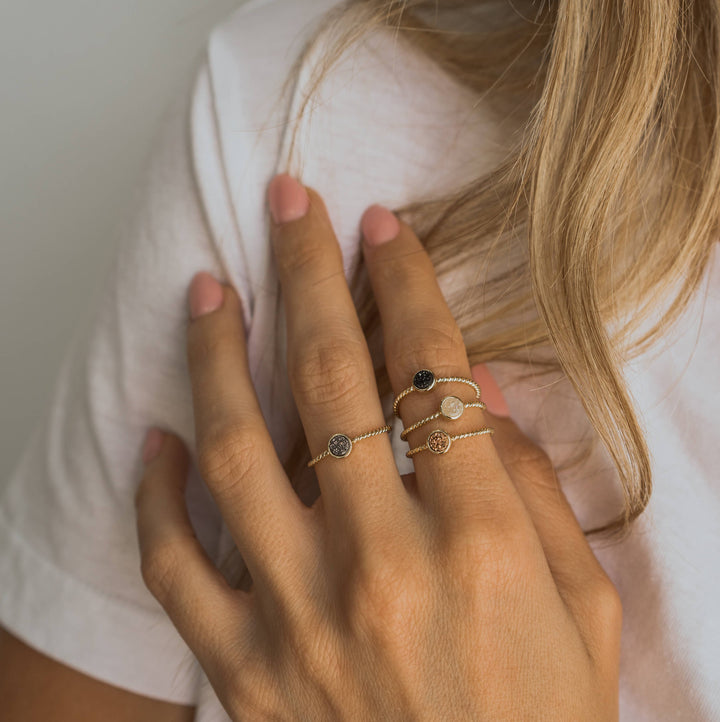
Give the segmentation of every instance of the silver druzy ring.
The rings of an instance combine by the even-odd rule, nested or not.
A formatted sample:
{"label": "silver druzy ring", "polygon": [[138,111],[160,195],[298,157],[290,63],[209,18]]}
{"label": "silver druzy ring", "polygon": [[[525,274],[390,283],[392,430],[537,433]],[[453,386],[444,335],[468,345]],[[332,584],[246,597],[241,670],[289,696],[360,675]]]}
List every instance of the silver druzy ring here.
{"label": "silver druzy ring", "polygon": [[345,434],[341,433],[333,434],[329,439],[326,450],[308,462],[307,466],[312,467],[321,460],[328,456],[340,459],[345,458],[350,455],[355,443],[367,438],[390,431],[391,427],[389,424],[379,428],[352,438]]}

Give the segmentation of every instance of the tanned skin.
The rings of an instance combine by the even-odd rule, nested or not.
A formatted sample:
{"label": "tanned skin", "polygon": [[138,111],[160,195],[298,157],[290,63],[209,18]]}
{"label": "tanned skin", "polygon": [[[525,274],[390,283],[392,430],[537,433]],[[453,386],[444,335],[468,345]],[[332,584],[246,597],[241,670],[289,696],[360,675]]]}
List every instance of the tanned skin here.
{"label": "tanned skin", "polygon": [[5,722],[94,722],[193,722],[195,707],[182,706],[138,695],[91,678],[49,658],[28,646],[0,627],[0,717]]}

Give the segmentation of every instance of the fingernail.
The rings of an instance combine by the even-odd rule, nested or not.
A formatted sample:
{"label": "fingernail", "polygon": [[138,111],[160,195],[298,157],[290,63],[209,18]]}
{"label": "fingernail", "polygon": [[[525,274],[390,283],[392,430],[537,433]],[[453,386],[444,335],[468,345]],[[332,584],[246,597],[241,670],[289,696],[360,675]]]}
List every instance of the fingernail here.
{"label": "fingernail", "polygon": [[299,219],[305,216],[309,209],[309,197],[304,187],[288,174],[278,174],[272,179],[268,189],[268,201],[273,218],[276,223],[285,223]]}
{"label": "fingernail", "polygon": [[477,364],[471,369],[473,378],[481,389],[481,399],[486,405],[489,412],[494,415],[500,417],[510,417],[510,412],[505,399],[500,389],[485,364]]}
{"label": "fingernail", "polygon": [[145,439],[142,452],[143,463],[147,465],[149,463],[159,455],[165,436],[163,432],[155,428],[151,428],[147,433]]}
{"label": "fingernail", "polygon": [[397,218],[391,211],[380,205],[376,204],[369,207],[364,213],[361,220],[361,227],[362,233],[367,244],[371,246],[376,246],[387,242],[397,237],[400,229],[399,223]]}
{"label": "fingernail", "polygon": [[189,305],[191,318],[195,319],[201,316],[219,309],[223,302],[223,292],[222,287],[218,281],[210,274],[204,271],[198,273],[194,276],[189,289]]}

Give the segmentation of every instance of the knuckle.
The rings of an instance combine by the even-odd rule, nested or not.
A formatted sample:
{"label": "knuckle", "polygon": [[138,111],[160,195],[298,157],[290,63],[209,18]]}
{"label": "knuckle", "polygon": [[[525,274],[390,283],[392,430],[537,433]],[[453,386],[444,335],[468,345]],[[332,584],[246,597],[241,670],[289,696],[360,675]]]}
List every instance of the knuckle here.
{"label": "knuckle", "polygon": [[503,463],[508,469],[512,469],[531,476],[540,481],[547,479],[554,479],[555,471],[553,463],[546,451],[525,436],[519,436],[508,441],[504,448]]}
{"label": "knuckle", "polygon": [[233,491],[260,472],[263,450],[265,446],[265,440],[255,427],[244,423],[238,424],[224,424],[207,431],[198,445],[198,467],[203,478],[213,484],[213,491],[217,494],[232,495]]}
{"label": "knuckle", "polygon": [[295,352],[291,361],[294,392],[299,403],[316,405],[333,408],[336,413],[339,407],[343,408],[348,404],[353,404],[366,390],[359,387],[367,381],[363,366],[364,350],[361,343],[340,334],[314,342],[310,339]]}
{"label": "knuckle", "polygon": [[619,648],[623,619],[622,601],[619,592],[604,572],[600,572],[593,581],[586,583],[581,600],[582,605],[579,609],[585,631],[584,640],[591,658],[600,664],[616,653]]}
{"label": "knuckle", "polygon": [[[331,244],[319,242],[316,234],[303,227],[295,227],[290,232],[293,238],[282,238],[281,247],[275,255],[276,265],[281,279],[290,276],[301,276],[309,272],[314,276],[324,277],[328,274],[322,269],[327,269],[329,262],[337,263],[338,249]],[[342,268],[341,262],[337,267]],[[285,233],[281,229],[280,234]]]}
{"label": "knuckle", "polygon": [[461,332],[454,320],[449,321],[444,317],[432,320],[424,318],[416,324],[408,323],[409,328],[420,329],[420,334],[416,331],[395,338],[388,342],[388,351],[386,355],[392,364],[397,367],[404,376],[410,376],[419,368],[429,367],[436,371],[437,375],[456,375],[459,368],[467,363],[467,356]]}
{"label": "knuckle", "polygon": [[337,637],[337,632],[329,625],[313,626],[303,625],[302,628],[292,627],[288,634],[292,656],[297,664],[303,671],[303,676],[317,688],[328,688],[338,676],[338,670],[342,669],[345,652],[342,647],[342,642]]}
{"label": "knuckle", "polygon": [[427,597],[432,587],[429,571],[417,563],[395,563],[386,561],[372,566],[367,565],[356,571],[349,586],[348,613],[351,627],[362,635],[384,643],[401,640],[407,632],[410,621],[420,613],[428,601]]}
{"label": "knuckle", "polygon": [[444,565],[451,577],[472,594],[486,596],[489,589],[498,594],[515,589],[531,571],[531,566],[536,555],[531,546],[531,538],[518,525],[505,520],[500,514],[494,519],[474,525],[465,524],[461,529],[455,531],[443,547]]}
{"label": "knuckle", "polygon": [[618,631],[622,624],[623,613],[622,602],[620,595],[617,589],[607,576],[603,575],[594,587],[593,595],[593,606],[603,625],[609,632]]}
{"label": "knuckle", "polygon": [[258,665],[249,664],[222,682],[222,697],[226,702],[226,706],[230,711],[239,715],[237,719],[258,720],[258,722],[274,720],[278,718],[279,701],[277,697],[277,684],[266,671],[260,670]]}
{"label": "knuckle", "polygon": [[428,278],[436,278],[435,270],[425,250],[421,248],[407,253],[396,254],[386,259],[373,270],[374,275],[380,283],[397,288],[405,292],[410,292],[414,289],[427,287]]}
{"label": "knuckle", "polygon": [[[199,323],[192,323],[187,327],[186,347],[188,364],[191,369],[196,368],[200,368],[210,360],[219,357],[222,353],[223,349],[227,343],[227,338],[222,334],[214,333],[210,333],[208,328]],[[207,319],[197,319],[201,321]]]}
{"label": "knuckle", "polygon": [[168,598],[172,595],[178,576],[182,567],[178,548],[174,542],[166,542],[162,544],[157,544],[143,551],[141,559],[141,576],[146,586],[153,596],[164,606]]}

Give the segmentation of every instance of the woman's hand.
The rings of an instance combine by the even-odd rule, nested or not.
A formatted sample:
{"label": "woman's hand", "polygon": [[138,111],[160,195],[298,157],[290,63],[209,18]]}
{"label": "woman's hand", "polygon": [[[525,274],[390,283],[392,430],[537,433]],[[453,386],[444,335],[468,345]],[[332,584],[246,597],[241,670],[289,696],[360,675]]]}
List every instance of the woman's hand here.
{"label": "woman's hand", "polygon": [[[249,377],[239,301],[233,290],[200,273],[192,283],[188,336],[199,466],[254,580],[249,592],[232,589],[202,551],[190,525],[183,496],[189,454],[176,436],[151,432],[146,449],[147,467],[136,497],[143,577],[201,663],[232,720],[617,720],[621,608],[618,593],[594,556],[562,492],[547,455],[522,434],[512,420],[469,407],[458,420],[438,419],[410,432],[409,443],[416,448],[435,427],[457,434],[490,425],[496,433],[458,439],[444,455],[424,450],[414,455],[415,479],[407,487],[398,472],[387,432],[360,440],[347,458],[324,457],[315,467],[322,496],[310,509],[295,494],[277,457]],[[270,186],[273,242],[287,315],[288,365],[293,392],[312,454],[320,454],[333,434],[359,435],[385,425],[371,359],[346,283],[340,251],[321,197],[280,175]],[[410,385],[417,370],[430,368],[436,376],[469,377],[471,372],[462,337],[438,286],[431,262],[411,229],[378,206],[363,215],[364,255],[382,319],[387,368],[396,395]],[[405,428],[436,410],[443,395],[470,396],[468,385],[449,383],[404,397],[399,408]]]}

